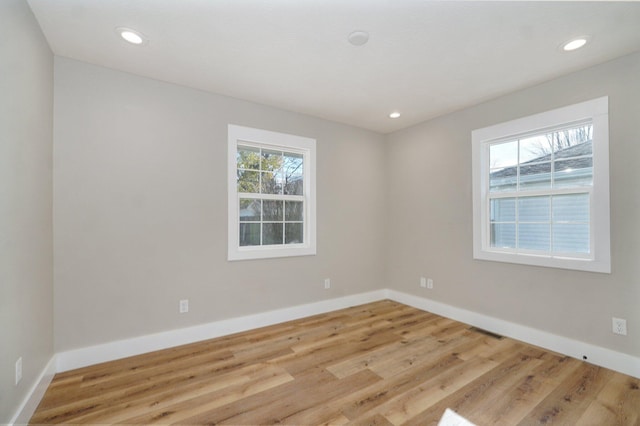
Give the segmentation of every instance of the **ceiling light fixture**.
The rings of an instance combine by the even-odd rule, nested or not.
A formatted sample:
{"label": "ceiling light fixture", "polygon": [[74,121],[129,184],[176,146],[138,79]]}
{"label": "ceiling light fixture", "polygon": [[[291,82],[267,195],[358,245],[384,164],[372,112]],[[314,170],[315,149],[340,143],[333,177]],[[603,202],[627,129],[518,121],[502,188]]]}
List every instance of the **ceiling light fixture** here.
{"label": "ceiling light fixture", "polygon": [[563,43],[562,48],[563,51],[572,51],[578,49],[582,47],[589,41],[589,37],[587,36],[580,36],[582,37],[575,38],[565,43]]}
{"label": "ceiling light fixture", "polygon": [[137,31],[129,28],[119,27],[115,29],[119,35],[126,41],[132,44],[136,45],[140,45],[146,43],[148,39],[144,35]]}
{"label": "ceiling light fixture", "polygon": [[396,119],[394,118],[399,118],[401,116],[400,112],[394,111],[396,112],[393,112],[389,114],[389,118]]}
{"label": "ceiling light fixture", "polygon": [[362,31],[358,30],[349,34],[348,39],[348,40],[352,45],[357,46],[361,46],[367,43],[369,39],[369,33],[365,31]]}

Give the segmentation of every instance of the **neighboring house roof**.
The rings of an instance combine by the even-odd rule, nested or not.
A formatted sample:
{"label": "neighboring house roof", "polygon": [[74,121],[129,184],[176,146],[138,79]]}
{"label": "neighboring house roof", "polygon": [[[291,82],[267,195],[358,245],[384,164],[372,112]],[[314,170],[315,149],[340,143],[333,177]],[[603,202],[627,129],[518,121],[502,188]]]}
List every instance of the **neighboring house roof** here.
{"label": "neighboring house roof", "polygon": [[[579,169],[591,167],[592,144],[591,140],[584,143],[572,146],[556,152],[554,156],[555,160],[568,159],[564,161],[567,168]],[[528,166],[527,174],[532,175],[542,174],[550,172],[548,162],[551,161],[551,154],[547,154],[542,156],[520,164],[520,166]],[[517,175],[517,166],[514,166],[501,169],[490,174],[491,178],[512,177]]]}

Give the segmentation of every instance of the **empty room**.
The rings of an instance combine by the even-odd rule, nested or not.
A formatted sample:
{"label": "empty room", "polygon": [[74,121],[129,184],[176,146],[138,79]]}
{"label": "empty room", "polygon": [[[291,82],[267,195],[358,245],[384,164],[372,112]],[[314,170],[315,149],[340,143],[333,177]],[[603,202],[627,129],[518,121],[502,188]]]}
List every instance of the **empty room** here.
{"label": "empty room", "polygon": [[517,2],[385,0],[1,0],[0,15],[0,424],[465,425],[640,425],[640,2]]}

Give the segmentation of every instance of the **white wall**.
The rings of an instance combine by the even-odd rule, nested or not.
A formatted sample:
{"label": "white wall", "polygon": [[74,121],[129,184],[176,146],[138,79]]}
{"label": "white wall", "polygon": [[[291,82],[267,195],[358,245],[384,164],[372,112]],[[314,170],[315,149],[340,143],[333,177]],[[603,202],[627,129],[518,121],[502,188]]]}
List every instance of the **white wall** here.
{"label": "white wall", "polygon": [[[53,354],[52,235],[52,158],[53,56],[26,2],[22,0],[2,0],[0,4],[0,332],[0,424],[9,422],[17,407],[27,395]],[[19,356],[23,358],[23,380],[14,386],[14,365]]]}
{"label": "white wall", "polygon": [[[54,160],[55,346],[56,352],[357,293],[384,287],[385,165],[384,137],[372,132],[115,71],[67,59],[55,57],[55,103]],[[228,123],[317,138],[317,220],[318,242],[316,256],[266,260],[227,262],[226,156]],[[190,313],[178,314],[178,300],[190,299]],[[324,278],[332,278],[332,290],[326,291],[323,287]]]}
{"label": "white wall", "polygon": [[[388,143],[389,185],[387,203],[389,207],[387,268],[387,282],[390,288],[425,297],[454,306],[635,356],[640,356],[640,170],[638,164],[640,157],[640,54],[634,54],[469,108],[389,135]],[[471,130],[590,99],[609,95],[610,138],[612,274],[591,273],[473,260],[472,243]],[[627,318],[629,334],[625,337],[612,334],[611,316]],[[426,290],[419,288],[419,276],[434,278],[434,290]]]}

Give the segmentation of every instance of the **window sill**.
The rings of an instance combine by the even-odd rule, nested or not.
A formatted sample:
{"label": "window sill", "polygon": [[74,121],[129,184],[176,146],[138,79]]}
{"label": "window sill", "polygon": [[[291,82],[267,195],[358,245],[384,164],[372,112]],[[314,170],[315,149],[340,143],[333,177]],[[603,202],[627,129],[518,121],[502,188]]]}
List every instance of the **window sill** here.
{"label": "window sill", "polygon": [[511,253],[489,250],[476,249],[474,252],[474,260],[481,260],[545,267],[591,272],[606,273],[611,273],[611,269],[610,262],[603,260],[598,260],[555,256],[518,253]]}
{"label": "window sill", "polygon": [[228,255],[228,261],[233,261],[259,259],[279,258],[305,256],[311,256],[316,255],[316,251],[315,247],[302,245],[300,246],[268,246],[242,247],[235,250],[229,250]]}

